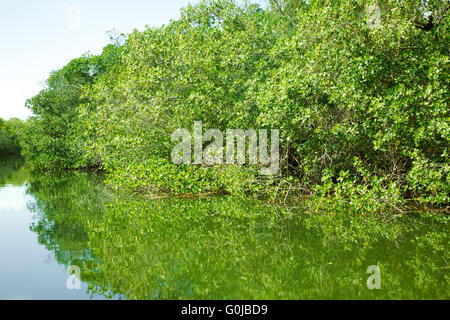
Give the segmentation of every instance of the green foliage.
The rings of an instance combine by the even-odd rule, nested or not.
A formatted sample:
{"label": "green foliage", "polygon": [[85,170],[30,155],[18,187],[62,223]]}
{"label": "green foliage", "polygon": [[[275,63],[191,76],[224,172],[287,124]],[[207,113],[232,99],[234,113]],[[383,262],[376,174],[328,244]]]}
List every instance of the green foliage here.
{"label": "green foliage", "polygon": [[80,134],[77,118],[78,114],[77,108],[87,100],[82,97],[83,87],[91,85],[96,79],[108,69],[114,59],[114,46],[107,46],[104,50],[104,55],[94,56],[87,54],[80,58],[73,60],[60,70],[52,72],[50,77],[46,82],[46,88],[37,95],[27,101],[27,106],[31,109],[35,116],[28,121],[22,141],[23,153],[36,168],[51,169],[66,169],[90,166],[94,164],[82,158],[81,144],[78,138]]}
{"label": "green foliage", "polygon": [[[49,79],[48,88],[31,100],[30,105],[38,117],[32,121],[27,135],[25,153],[32,161],[46,167],[77,167],[93,164],[102,166],[110,175],[109,182],[116,186],[153,192],[189,193],[211,192],[256,193],[282,200],[294,190],[305,190],[313,194],[316,205],[336,201],[337,206],[354,205],[357,212],[380,212],[397,207],[409,199],[434,206],[446,207],[449,203],[449,121],[448,94],[449,82],[448,21],[444,1],[380,0],[376,1],[287,1],[275,0],[264,10],[254,4],[238,5],[230,0],[204,1],[184,9],[180,19],[158,28],[151,28],[119,38],[98,57],[84,57],[73,61]],[[280,175],[266,181],[251,167],[177,167],[170,163],[171,133],[178,128],[191,128],[195,120],[201,120],[205,128],[214,128],[224,131],[231,128],[280,128],[282,162]],[[373,4],[380,10],[379,25],[368,24]],[[433,14],[435,24],[425,27],[428,14]]]}
{"label": "green foliage", "polygon": [[20,143],[21,138],[23,134],[25,123],[19,119],[15,118],[5,121],[0,118],[0,156],[15,155],[19,155],[21,150]]}
{"label": "green foliage", "polygon": [[217,165],[213,167],[181,165],[176,165],[171,162],[161,158],[148,158],[145,161],[137,163],[131,163],[126,167],[115,167],[113,171],[109,173],[106,182],[111,185],[120,190],[138,191],[152,195],[163,194],[182,194],[189,195],[224,193],[236,195],[241,195],[249,192],[254,193],[263,194],[268,193],[271,189],[270,182],[257,180],[259,168],[235,165],[225,166]]}
{"label": "green foliage", "polygon": [[358,181],[358,177],[350,177],[348,171],[341,171],[335,183],[333,180],[333,175],[330,170],[326,170],[323,174],[322,179],[322,184],[314,187],[315,193],[310,201],[310,205],[313,212],[325,211],[336,214],[349,213],[360,215],[365,215],[368,213],[378,213],[382,214],[398,210],[402,212],[399,208],[403,206],[405,201],[402,197],[402,191],[396,182],[391,181],[386,177],[371,176],[368,171],[361,167],[361,162],[355,159],[355,166],[358,172],[363,178],[362,182]]}
{"label": "green foliage", "polygon": [[[358,178],[356,182],[364,185],[363,177],[354,166],[353,158],[358,157],[373,177],[383,180],[386,188],[394,183],[416,190],[424,196],[416,198],[425,202],[431,190],[414,186],[406,178],[413,175],[423,184],[431,183],[420,179],[422,173],[412,171],[412,164],[421,158],[442,169],[448,161],[447,149],[449,140],[448,119],[448,59],[448,21],[444,20],[439,27],[429,32],[415,28],[411,23],[418,13],[417,2],[380,1],[382,24],[376,29],[368,28],[366,11],[371,1],[312,1],[308,9],[298,11],[297,32],[272,52],[283,53],[281,66],[275,70],[272,77],[264,86],[257,100],[262,110],[258,120],[264,125],[280,126],[284,131],[290,164],[296,168],[290,171],[305,185],[321,184],[328,174],[335,184],[341,171],[347,172],[353,177]],[[448,179],[444,170],[433,177],[435,192],[442,194],[448,190]],[[434,203],[444,205],[449,203],[442,198]]]}

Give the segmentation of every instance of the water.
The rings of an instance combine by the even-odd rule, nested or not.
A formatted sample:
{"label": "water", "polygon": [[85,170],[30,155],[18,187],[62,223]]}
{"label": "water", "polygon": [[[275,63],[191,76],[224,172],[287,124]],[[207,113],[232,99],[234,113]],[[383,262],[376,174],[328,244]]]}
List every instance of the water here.
{"label": "water", "polygon": [[29,228],[39,219],[31,208],[37,205],[36,199],[28,192],[29,188],[24,173],[21,169],[22,164],[20,160],[12,158],[1,162],[0,169],[0,299],[85,299],[91,297],[86,294],[87,285],[82,284],[82,290],[68,290],[66,284],[68,276],[64,264],[58,261],[54,251],[48,249],[39,239],[40,235]]}
{"label": "water", "polygon": [[[120,195],[109,190],[96,175],[83,173],[31,174],[24,170],[20,160],[10,159],[0,161],[0,299],[373,299],[450,299],[449,282],[448,218],[411,216],[389,221],[374,217],[338,216],[331,217],[307,214],[303,209],[267,205],[256,200],[227,197],[148,199],[140,196]],[[369,265],[380,269],[380,289],[370,290],[367,285]],[[70,266],[80,269],[81,289],[68,289],[77,281],[67,273]]]}

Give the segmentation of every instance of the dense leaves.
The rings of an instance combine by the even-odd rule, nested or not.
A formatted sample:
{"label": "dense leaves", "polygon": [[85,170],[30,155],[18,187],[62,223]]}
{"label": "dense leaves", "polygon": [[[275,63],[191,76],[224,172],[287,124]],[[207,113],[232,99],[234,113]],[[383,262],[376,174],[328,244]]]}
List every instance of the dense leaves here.
{"label": "dense leaves", "polygon": [[[103,167],[110,175],[109,181],[118,187],[153,192],[192,193],[207,192],[256,193],[275,198],[300,190],[315,194],[317,209],[331,197],[343,203],[350,202],[358,212],[378,212],[402,206],[407,198],[435,206],[447,206],[450,200],[449,127],[448,101],[449,75],[448,1],[330,1],[272,1],[267,10],[253,4],[239,6],[231,0],[206,1],[183,9],[181,18],[162,27],[136,31],[108,46],[100,56],[78,58],[49,78],[47,89],[29,101],[36,116],[29,127],[24,152],[34,162],[45,167],[69,168],[95,164]],[[248,166],[232,167],[176,166],[170,162],[171,133],[178,128],[191,129],[195,120],[203,121],[204,128],[216,128],[224,131],[231,128],[275,128],[281,131],[281,173],[269,179],[263,179],[255,168]]]}
{"label": "dense leaves", "polygon": [[0,156],[19,155],[21,150],[20,146],[20,142],[23,132],[25,126],[24,122],[19,119],[13,118],[6,121],[0,118]]}
{"label": "dense leaves", "polygon": [[82,155],[81,146],[77,138],[80,134],[78,122],[78,107],[87,101],[82,95],[83,87],[92,84],[109,66],[114,52],[110,45],[104,49],[104,54],[98,57],[87,54],[80,58],[73,60],[60,70],[53,72],[46,82],[46,88],[37,95],[27,101],[27,105],[32,111],[35,116],[28,121],[24,134],[22,146],[24,155],[38,168],[51,168],[64,169],[92,165]]}

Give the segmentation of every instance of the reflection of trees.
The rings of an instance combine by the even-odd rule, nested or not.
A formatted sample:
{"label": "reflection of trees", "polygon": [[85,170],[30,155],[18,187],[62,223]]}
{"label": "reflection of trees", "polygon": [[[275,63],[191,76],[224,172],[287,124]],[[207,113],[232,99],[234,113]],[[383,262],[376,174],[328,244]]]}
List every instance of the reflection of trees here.
{"label": "reflection of trees", "polygon": [[[264,205],[256,201],[230,198],[176,199],[149,200],[138,198],[123,200],[113,199],[96,178],[85,174],[40,175],[31,177],[28,191],[37,200],[32,209],[36,214],[36,220],[31,229],[38,233],[39,241],[54,253],[59,263],[79,265],[82,269],[82,280],[88,282],[91,294],[118,295],[131,299],[197,299],[213,298],[217,299],[338,298],[444,298],[449,296],[448,289],[441,284],[446,282],[445,261],[449,258],[445,250],[448,238],[444,223],[442,228],[422,219],[408,218],[399,223],[382,223],[375,217],[305,215],[279,208]],[[366,288],[367,266],[379,263],[382,271],[382,292],[371,291]]]}
{"label": "reflection of trees", "polygon": [[26,181],[26,175],[25,171],[21,169],[24,164],[24,160],[19,157],[10,156],[12,157],[0,157],[0,185],[10,184],[19,186],[24,184]]}
{"label": "reflection of trees", "polygon": [[[102,278],[97,278],[95,290],[106,290],[123,293],[129,299],[198,299],[213,298],[217,299],[316,298],[390,298],[445,297],[449,293],[440,284],[445,281],[445,270],[434,268],[435,264],[443,265],[442,255],[447,254],[430,245],[435,242],[444,247],[448,239],[444,230],[432,229],[426,220],[408,219],[396,224],[383,223],[377,217],[326,217],[306,215],[288,219],[286,210],[264,206],[255,201],[226,198],[210,198],[206,199],[171,199],[155,201],[137,200],[110,203],[102,225],[101,237],[98,233],[89,234],[95,255],[101,258]],[[369,291],[366,286],[367,266],[378,263],[384,272],[383,292]],[[426,238],[429,247],[424,247]],[[423,238],[419,243],[418,235]]]}
{"label": "reflection of trees", "polygon": [[[36,214],[30,229],[38,234],[38,242],[54,253],[57,261],[67,266],[72,265],[82,266],[88,263],[93,265],[97,263],[89,243],[89,231],[91,227],[99,224],[104,213],[104,204],[108,199],[108,193],[99,182],[97,177],[82,173],[68,173],[52,174],[30,173],[29,182],[27,192],[35,198],[34,202],[29,204],[29,209]],[[88,282],[91,280],[83,277],[84,281]]]}

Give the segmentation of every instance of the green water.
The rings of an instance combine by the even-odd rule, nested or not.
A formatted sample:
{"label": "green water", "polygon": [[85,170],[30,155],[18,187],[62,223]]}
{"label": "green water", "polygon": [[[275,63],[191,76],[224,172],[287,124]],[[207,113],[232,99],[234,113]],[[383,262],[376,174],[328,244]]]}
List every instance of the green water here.
{"label": "green water", "polygon": [[[450,299],[449,278],[449,226],[447,217],[414,215],[390,220],[374,217],[310,215],[305,209],[282,206],[273,206],[251,199],[216,197],[188,199],[178,198],[152,200],[141,197],[114,193],[101,183],[101,177],[87,173],[39,174],[24,171],[21,160],[9,159],[0,162],[0,299],[255,299]],[[373,265],[379,266],[381,288],[370,290],[367,285],[367,268]],[[79,266],[82,287],[71,290],[67,287],[68,266]]]}

